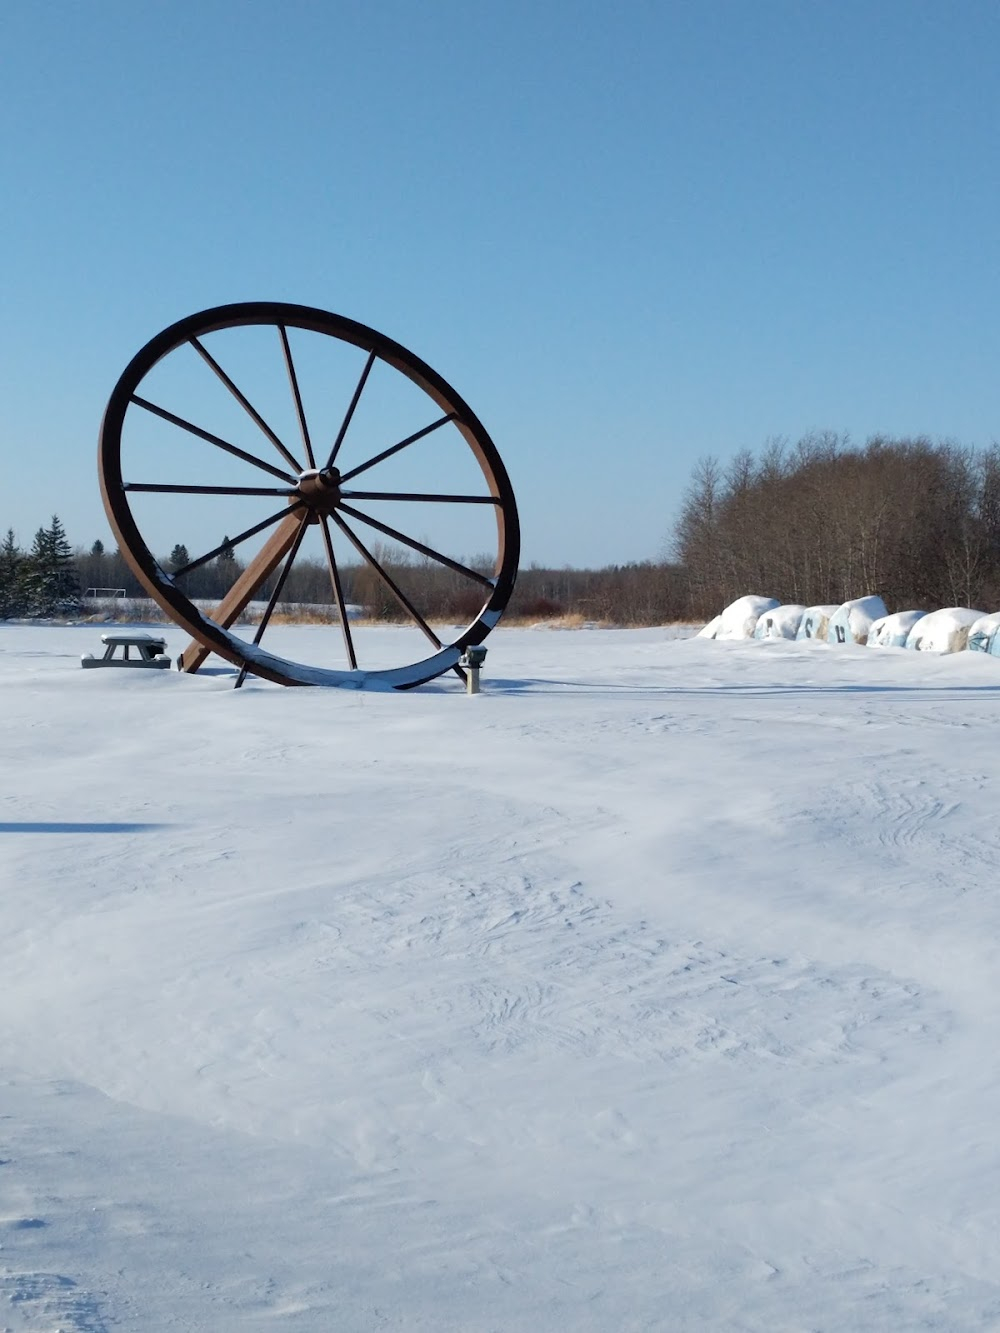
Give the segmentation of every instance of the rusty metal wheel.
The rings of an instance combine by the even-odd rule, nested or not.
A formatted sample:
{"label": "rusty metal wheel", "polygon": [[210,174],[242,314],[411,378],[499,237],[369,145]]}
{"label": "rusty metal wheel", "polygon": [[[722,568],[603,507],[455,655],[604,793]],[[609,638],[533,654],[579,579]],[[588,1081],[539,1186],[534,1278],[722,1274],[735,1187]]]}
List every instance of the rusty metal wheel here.
{"label": "rusty metal wheel", "polygon": [[[194,639],[180,657],[182,670],[197,670],[212,651],[241,670],[282,684],[411,687],[454,669],[466,647],[481,643],[500,618],[513,590],[519,553],[519,529],[514,495],[503,463],[488,433],[462,398],[431,367],[391,339],[355,321],[310,307],[279,303],[247,303],[217,307],[181,320],[156,336],[132,359],[110,397],[100,432],[99,467],[105,509],[122,553],[147,593]],[[321,570],[326,602],[335,608],[340,630],[310,631],[316,661],[299,662],[280,655],[279,607],[294,577],[315,579]],[[353,621],[350,606],[360,591],[384,613],[389,602],[408,628],[406,635]],[[208,567],[229,589],[214,608],[197,595],[197,581]],[[203,551],[175,567],[164,553],[179,550],[193,526]],[[441,629],[441,606],[464,611],[460,625]],[[257,625],[240,626],[256,600]]]}

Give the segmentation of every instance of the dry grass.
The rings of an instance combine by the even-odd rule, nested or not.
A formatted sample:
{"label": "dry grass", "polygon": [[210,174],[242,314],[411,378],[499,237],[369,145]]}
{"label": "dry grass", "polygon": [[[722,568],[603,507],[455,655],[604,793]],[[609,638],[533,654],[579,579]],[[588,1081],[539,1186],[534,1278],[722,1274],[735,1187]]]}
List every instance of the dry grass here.
{"label": "dry grass", "polygon": [[[506,613],[501,623],[507,627],[529,628],[536,626],[557,629],[578,629],[605,623],[586,619],[582,614],[567,614],[551,617],[517,616]],[[337,615],[332,614],[326,615],[312,611],[293,611],[276,611],[271,618],[271,624],[339,624]],[[413,621],[402,613],[397,617],[388,618],[350,617],[350,625],[364,628],[401,626],[412,627]],[[459,621],[455,618],[431,616],[431,623],[451,627],[458,625]],[[240,623],[256,623],[255,617],[248,617]]]}
{"label": "dry grass", "polygon": [[[272,625],[304,625],[335,624],[339,623],[339,616],[334,613],[332,607],[328,613],[314,608],[304,608],[286,607],[275,611],[268,622]],[[241,618],[239,623],[244,624],[256,625],[261,618],[259,614],[251,614]],[[350,625],[369,623],[365,621],[349,618]]]}
{"label": "dry grass", "polygon": [[606,627],[607,623],[587,618],[581,613],[566,613],[549,616],[522,616],[508,614],[504,615],[502,624],[509,627],[528,628],[537,626],[551,629],[572,630],[587,627]]}
{"label": "dry grass", "polygon": [[[503,616],[502,625],[509,628],[541,628],[566,631],[587,628],[647,628],[649,623],[632,620],[588,617],[579,612],[545,615],[519,615],[508,612]],[[135,599],[118,603],[90,616],[83,615],[78,619],[95,623],[133,623],[168,624],[170,620],[152,599]],[[332,606],[281,604],[275,611],[270,620],[271,625],[334,625],[340,622]],[[350,618],[351,627],[369,628],[399,625],[412,626],[412,620],[401,612],[393,619],[364,617]],[[456,618],[431,616],[432,623],[450,628],[465,623]],[[238,621],[238,625],[251,626],[259,623],[260,611],[252,610]]]}

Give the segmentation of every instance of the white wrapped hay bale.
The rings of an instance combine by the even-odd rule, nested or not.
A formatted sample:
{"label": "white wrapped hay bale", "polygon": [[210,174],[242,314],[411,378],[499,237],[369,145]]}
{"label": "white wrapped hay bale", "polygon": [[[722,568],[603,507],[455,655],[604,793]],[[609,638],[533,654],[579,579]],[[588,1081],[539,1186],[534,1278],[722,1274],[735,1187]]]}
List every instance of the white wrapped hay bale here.
{"label": "white wrapped hay bale", "polygon": [[941,653],[950,653],[965,650],[970,630],[974,623],[984,615],[981,611],[967,608],[956,607],[937,610],[922,617],[911,630],[905,645],[909,649]]}
{"label": "white wrapped hay bale", "polygon": [[795,639],[801,620],[806,608],[798,604],[783,604],[772,610],[762,613],[757,622],[754,633],[754,639]]}
{"label": "white wrapped hay bale", "polygon": [[991,613],[979,617],[969,628],[967,647],[968,651],[978,651],[1000,655],[1000,642],[997,637],[997,631],[1000,627],[1000,613]]}
{"label": "white wrapped hay bale", "polygon": [[759,617],[764,613],[780,606],[777,599],[748,595],[736,600],[723,610],[719,618],[721,623],[714,637],[718,639],[752,639]]}
{"label": "white wrapped hay bale", "polygon": [[702,637],[710,639],[716,638],[722,623],[722,619],[721,615],[717,615],[700,630],[694,637]]}
{"label": "white wrapped hay bale", "polygon": [[830,617],[827,630],[827,641],[832,644],[856,643],[861,644],[867,643],[868,633],[874,621],[887,616],[887,610],[880,596],[868,596],[863,598],[850,600],[842,604]]}
{"label": "white wrapped hay bale", "polygon": [[919,611],[904,611],[882,617],[874,621],[869,630],[867,641],[868,647],[905,647],[909,633],[915,625],[926,613]]}
{"label": "white wrapped hay bale", "polygon": [[815,639],[825,643],[829,618],[838,610],[838,605],[816,605],[805,609],[800,622],[796,636],[798,640]]}

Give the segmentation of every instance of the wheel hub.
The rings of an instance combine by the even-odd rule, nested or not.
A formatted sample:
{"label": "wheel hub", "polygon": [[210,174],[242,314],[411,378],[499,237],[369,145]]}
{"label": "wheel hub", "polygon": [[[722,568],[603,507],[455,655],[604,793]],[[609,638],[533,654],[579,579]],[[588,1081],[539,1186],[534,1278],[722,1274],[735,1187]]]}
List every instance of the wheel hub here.
{"label": "wheel hub", "polygon": [[340,484],[342,475],[337,467],[327,467],[320,469],[309,469],[300,474],[297,488],[299,497],[306,505],[310,512],[309,522],[317,522],[321,516],[328,515],[333,512],[341,498]]}

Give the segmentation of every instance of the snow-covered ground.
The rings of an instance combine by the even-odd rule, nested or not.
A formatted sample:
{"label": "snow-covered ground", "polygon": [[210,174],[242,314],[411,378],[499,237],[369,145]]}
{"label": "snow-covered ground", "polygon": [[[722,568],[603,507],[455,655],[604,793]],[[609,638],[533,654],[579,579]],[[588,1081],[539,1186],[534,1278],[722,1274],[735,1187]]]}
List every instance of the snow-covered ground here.
{"label": "snow-covered ground", "polygon": [[[78,670],[79,653],[98,648],[99,629],[0,625],[0,1328],[71,1333],[258,1330],[522,1330],[978,1330],[1000,1326],[1000,914],[997,779],[1000,768],[1000,660],[979,652],[944,656],[807,642],[679,640],[667,631],[496,632],[478,699],[445,680],[408,694],[283,689],[221,675]],[[276,628],[273,647],[306,659],[323,627]]]}

